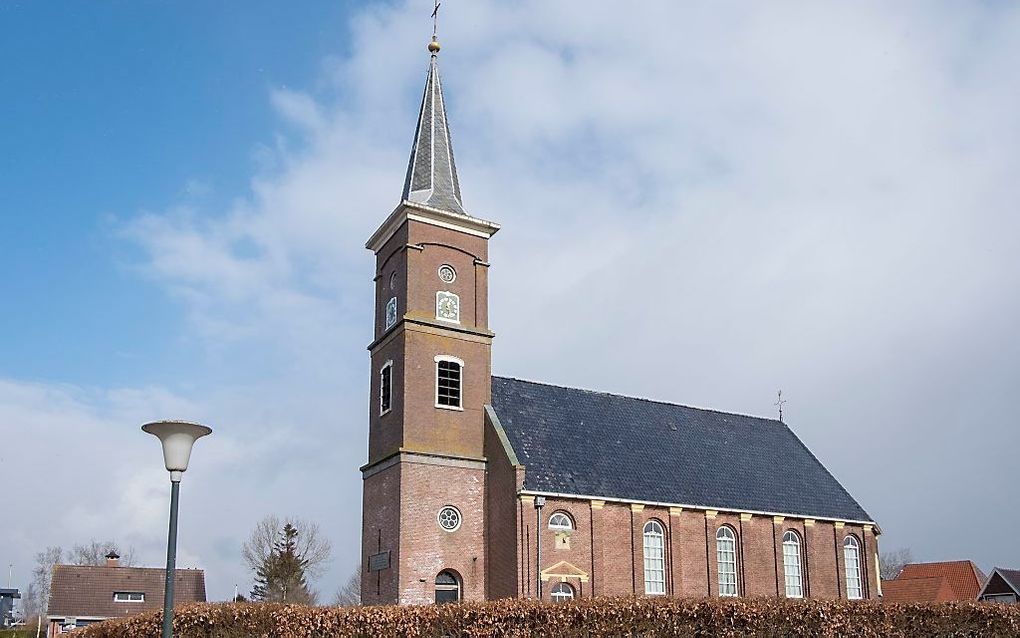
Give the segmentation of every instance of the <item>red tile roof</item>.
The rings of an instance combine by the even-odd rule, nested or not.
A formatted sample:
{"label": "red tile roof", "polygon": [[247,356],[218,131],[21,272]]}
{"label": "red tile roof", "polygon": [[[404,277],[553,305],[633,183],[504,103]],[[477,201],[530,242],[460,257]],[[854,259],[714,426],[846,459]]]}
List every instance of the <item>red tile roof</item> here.
{"label": "red tile roof", "polygon": [[926,601],[937,602],[967,600],[975,600],[983,585],[985,577],[971,561],[952,561],[950,562],[916,563],[906,565],[896,579],[882,582],[883,599],[888,602],[917,602]]}
{"label": "red tile roof", "polygon": [[[54,569],[47,613],[51,616],[64,617],[89,617],[106,618],[128,616],[146,611],[162,609],[164,591],[165,569],[128,567],[56,565]],[[179,569],[175,571],[175,602],[206,602],[204,574],[203,570]],[[115,592],[144,592],[144,602],[114,602]]]}

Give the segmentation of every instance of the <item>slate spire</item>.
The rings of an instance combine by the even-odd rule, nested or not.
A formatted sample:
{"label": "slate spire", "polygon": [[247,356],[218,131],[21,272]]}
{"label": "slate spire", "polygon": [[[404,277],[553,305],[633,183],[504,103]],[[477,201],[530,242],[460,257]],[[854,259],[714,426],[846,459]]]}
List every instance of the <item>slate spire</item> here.
{"label": "slate spire", "polygon": [[440,47],[434,36],[428,47],[431,57],[426,83],[403,190],[402,199],[445,211],[466,215],[462,202],[437,62],[437,57]]}

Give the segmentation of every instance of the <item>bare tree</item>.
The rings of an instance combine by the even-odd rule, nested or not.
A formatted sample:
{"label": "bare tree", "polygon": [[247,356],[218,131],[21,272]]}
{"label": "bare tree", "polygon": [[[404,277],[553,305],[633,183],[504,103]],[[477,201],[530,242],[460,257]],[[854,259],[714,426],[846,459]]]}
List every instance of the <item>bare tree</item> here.
{"label": "bare tree", "polygon": [[97,541],[93,539],[87,543],[77,544],[68,552],[68,560],[70,564],[100,566],[106,564],[106,555],[112,552],[120,556],[120,564],[126,566],[132,566],[134,562],[134,547],[128,548],[126,552],[122,552],[115,541]]}
{"label": "bare tree", "polygon": [[333,603],[334,605],[343,607],[358,606],[361,604],[361,570],[359,566],[349,578],[346,583],[339,587],[335,593]]}
{"label": "bare tree", "polygon": [[33,569],[30,590],[34,595],[34,601],[23,600],[23,604],[26,605],[26,616],[29,615],[27,607],[30,606],[33,614],[45,614],[47,609],[54,566],[62,561],[63,551],[60,546],[45,548],[47,549],[36,554],[36,565]]}
{"label": "bare tree", "polygon": [[242,557],[246,565],[255,573],[269,563],[273,554],[274,547],[284,526],[288,524],[301,531],[296,540],[295,551],[304,562],[304,575],[310,579],[318,578],[323,574],[329,562],[332,548],[328,539],[324,537],[319,527],[316,523],[288,517],[284,519],[269,514],[257,523],[249,538],[242,546]]}
{"label": "bare tree", "polygon": [[896,578],[900,573],[905,565],[913,562],[913,556],[910,548],[902,548],[888,552],[882,552],[880,555],[880,575],[883,580],[891,580]]}

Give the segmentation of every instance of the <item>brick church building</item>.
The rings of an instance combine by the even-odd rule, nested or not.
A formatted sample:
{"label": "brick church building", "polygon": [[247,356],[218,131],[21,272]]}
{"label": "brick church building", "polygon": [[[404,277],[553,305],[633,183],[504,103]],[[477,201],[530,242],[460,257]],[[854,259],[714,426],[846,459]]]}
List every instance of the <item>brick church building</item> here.
{"label": "brick church building", "polygon": [[376,315],[371,354],[371,397],[368,462],[363,467],[362,601],[366,604],[421,604],[532,596],[551,601],[602,595],[759,596],[865,599],[880,595],[876,523],[782,421],[495,376],[491,373],[492,334],[488,316],[488,242],[500,225],[468,214],[463,206],[437,64],[438,44],[435,39],[401,201],[366,243],[375,254]]}

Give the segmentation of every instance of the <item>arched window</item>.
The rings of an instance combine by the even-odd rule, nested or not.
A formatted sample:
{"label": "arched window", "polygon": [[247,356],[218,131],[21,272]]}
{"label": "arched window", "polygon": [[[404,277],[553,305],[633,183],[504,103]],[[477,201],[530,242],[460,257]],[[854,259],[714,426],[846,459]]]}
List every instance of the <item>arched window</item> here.
{"label": "arched window", "polygon": [[665,594],[665,569],[664,546],[664,533],[661,525],[658,521],[652,520],[645,524],[643,532],[644,571],[645,589],[647,595],[660,595]]}
{"label": "arched window", "polygon": [[436,373],[436,407],[461,410],[462,406],[461,400],[462,394],[462,370],[465,363],[458,358],[446,355],[436,355],[435,360],[437,366]]}
{"label": "arched window", "polygon": [[573,599],[575,594],[572,586],[565,582],[560,582],[552,588],[551,595],[553,602],[559,603],[566,602]]}
{"label": "arched window", "polygon": [[720,596],[738,596],[736,557],[736,539],[734,531],[729,526],[723,526],[718,529],[716,538],[717,542],[717,556],[719,591]]}
{"label": "arched window", "polygon": [[571,531],[573,528],[573,523],[569,516],[563,512],[556,512],[549,518],[549,529],[557,531]]}
{"label": "arched window", "polygon": [[854,536],[850,535],[845,538],[843,546],[844,548],[844,557],[847,591],[847,595],[848,599],[862,599],[862,586],[860,566],[860,559],[859,544],[857,540]]}
{"label": "arched window", "polygon": [[799,536],[793,531],[785,531],[783,538],[783,551],[785,584],[786,598],[803,598],[801,561],[801,545]]}
{"label": "arched window", "polygon": [[445,570],[438,574],[435,580],[435,600],[436,604],[441,604],[460,601],[461,597],[461,587],[459,578],[453,571]]}

